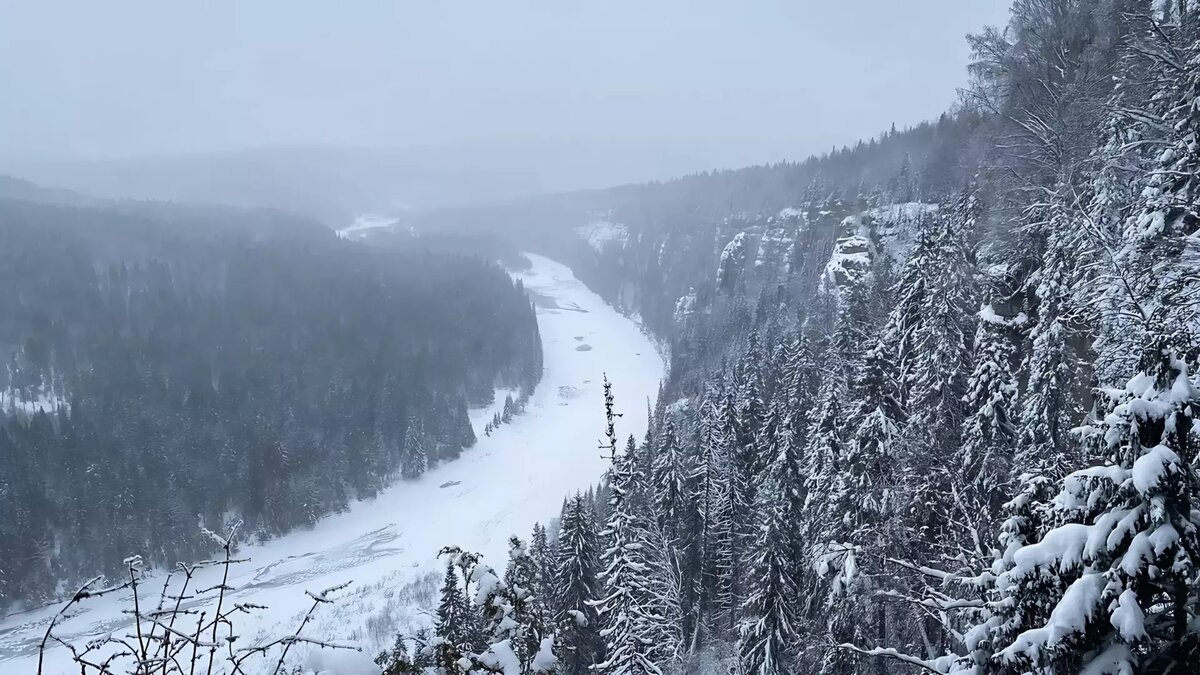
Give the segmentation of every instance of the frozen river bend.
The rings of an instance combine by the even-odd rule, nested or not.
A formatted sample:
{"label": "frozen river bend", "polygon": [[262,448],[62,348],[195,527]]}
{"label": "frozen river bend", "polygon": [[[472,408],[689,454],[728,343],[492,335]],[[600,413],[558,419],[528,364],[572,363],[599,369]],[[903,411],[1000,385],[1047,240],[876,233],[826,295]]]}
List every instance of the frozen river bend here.
{"label": "frozen river bend", "polygon": [[[527,539],[532,523],[556,517],[565,494],[594,485],[607,466],[597,446],[604,429],[601,380],[605,371],[614,383],[621,437],[644,435],[646,402],[655,396],[665,364],[638,325],[613,309],[576,279],[569,268],[544,257],[529,255],[533,267],[517,273],[535,299],[544,352],[545,373],[525,412],[489,437],[482,430],[497,408],[472,412],[478,443],[457,460],[428,472],[416,480],[399,482],[374,499],[353,504],[348,511],[325,518],[310,530],[294,532],[265,544],[242,547],[239,556],[251,560],[232,568],[233,601],[266,605],[270,609],[239,619],[240,645],[291,631],[311,601],[303,594],[352,580],[338,604],[322,607],[304,634],[361,645],[364,653],[296,650],[296,663],[312,669],[336,668],[339,675],[378,672],[369,657],[392,640],[395,630],[421,619],[444,570],[436,559],[437,549],[450,543],[482,553],[490,564],[502,571],[506,561],[508,536],[515,534]],[[38,643],[56,607],[9,616],[0,623],[0,673],[35,673]],[[85,602],[54,633],[79,643],[110,632],[118,636],[126,625],[123,600],[112,596]],[[47,673],[69,673],[66,650],[58,647],[50,652]],[[146,587],[157,593],[155,578]]]}

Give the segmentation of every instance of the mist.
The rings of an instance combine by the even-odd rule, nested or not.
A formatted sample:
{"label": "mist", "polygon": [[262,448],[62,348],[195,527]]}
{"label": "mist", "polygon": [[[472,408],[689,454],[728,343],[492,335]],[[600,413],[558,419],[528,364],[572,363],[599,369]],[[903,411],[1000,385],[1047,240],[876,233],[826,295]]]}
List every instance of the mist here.
{"label": "mist", "polygon": [[0,673],[108,675],[663,675],[1200,673],[1200,161],[1200,0],[633,0],[542,2],[234,0],[0,3]]}
{"label": "mist", "polygon": [[[441,204],[661,179],[704,170],[794,159],[937,116],[954,102],[956,88],[966,83],[967,32],[1006,20],[1006,1],[810,2],[404,3],[206,2],[22,3],[5,0],[0,42],[0,171],[102,195],[214,200],[227,188],[197,189],[196,174],[257,175],[315,165],[358,185],[371,172],[328,163],[331,154],[386,167],[396,191],[386,202]],[[171,167],[189,166],[186,177],[173,177]]]}

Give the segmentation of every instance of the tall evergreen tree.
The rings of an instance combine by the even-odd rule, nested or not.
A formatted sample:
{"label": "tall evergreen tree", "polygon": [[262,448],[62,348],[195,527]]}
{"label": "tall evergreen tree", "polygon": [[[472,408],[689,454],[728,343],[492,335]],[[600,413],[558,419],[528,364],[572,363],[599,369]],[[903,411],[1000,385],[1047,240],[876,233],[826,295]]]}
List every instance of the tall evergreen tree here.
{"label": "tall evergreen tree", "polygon": [[644,477],[639,474],[635,454],[617,451],[611,390],[606,379],[605,389],[608,424],[607,436],[613,449],[613,463],[608,476],[611,493],[609,521],[603,534],[607,548],[603,556],[604,568],[602,575],[604,590],[595,604],[604,626],[601,633],[605,643],[606,660],[593,666],[598,672],[615,675],[658,675],[662,673],[660,663],[665,662],[674,651],[673,644],[679,643],[671,620],[662,613],[670,603],[654,580],[663,576],[664,559],[652,556],[650,520],[645,517],[645,509],[651,502],[637,494],[645,489]]}
{"label": "tall evergreen tree", "polygon": [[592,508],[581,495],[577,494],[569,501],[561,524],[556,571],[553,584],[556,591],[556,605],[559,609],[557,621],[561,631],[563,650],[560,663],[560,672],[569,675],[582,675],[588,672],[592,665],[603,661],[603,641],[600,636],[601,623],[593,602],[599,595],[601,589],[598,579],[600,556],[598,536],[592,518]]}
{"label": "tall evergreen tree", "polygon": [[793,434],[789,421],[784,421],[770,447],[775,451],[768,477],[758,496],[758,511],[762,516],[758,535],[754,543],[748,596],[742,610],[743,619],[740,628],[739,651],[743,672],[753,675],[780,675],[794,671],[793,661],[801,627],[797,604],[802,584],[798,578],[803,547],[801,524],[804,513],[803,479],[800,472],[799,441]]}
{"label": "tall evergreen tree", "polygon": [[972,520],[976,528],[970,533],[972,546],[981,553],[983,539],[992,529],[990,524],[998,521],[1011,482],[1013,449],[1015,438],[1014,421],[1018,383],[1012,368],[1012,348],[1006,322],[985,305],[985,319],[980,321],[975,336],[974,366],[968,382],[964,404],[967,417],[964,422],[959,452],[964,484],[970,488],[963,495],[970,500],[978,517]]}
{"label": "tall evergreen tree", "polygon": [[434,652],[434,664],[448,673],[457,672],[459,660],[465,655],[479,652],[485,647],[485,641],[479,623],[479,614],[466,596],[453,561],[448,561],[437,612],[435,632],[440,641]]}
{"label": "tall evergreen tree", "polygon": [[[719,608],[719,587],[731,572],[728,566],[729,542],[727,538],[729,522],[729,450],[732,443],[731,418],[719,402],[724,398],[720,392],[710,389],[699,409],[698,452],[691,476],[689,492],[693,495],[696,505],[692,512],[694,520],[690,528],[694,543],[691,552],[695,562],[691,569],[694,600],[690,649],[694,652],[700,648],[712,627],[712,621]],[[727,555],[719,565],[718,556],[721,552]]]}
{"label": "tall evergreen tree", "polygon": [[1190,627],[1196,605],[1194,552],[1200,544],[1193,500],[1200,490],[1192,463],[1196,451],[1191,422],[1200,410],[1200,393],[1191,381],[1189,372],[1165,335],[1146,351],[1142,371],[1123,388],[1106,390],[1103,418],[1087,428],[1084,435],[1105,456],[1106,464],[1073,472],[1063,481],[1061,494],[1043,505],[1050,515],[1035,540],[1007,550],[998,567],[1003,572],[994,580],[993,617],[970,634],[967,647],[973,650],[966,662],[985,672],[1187,672],[1200,666],[1200,639]]}
{"label": "tall evergreen tree", "polygon": [[688,461],[682,451],[673,419],[669,415],[659,435],[653,479],[656,507],[662,520],[661,525],[669,540],[673,541],[678,548],[684,549],[691,543],[686,540],[687,528],[691,520],[689,512],[690,499],[689,484],[690,474]]}
{"label": "tall evergreen tree", "polygon": [[[916,484],[908,520],[921,544],[937,548],[944,542],[949,523],[960,514],[954,500],[962,493],[962,468],[956,465],[965,414],[964,398],[967,392],[967,377],[970,371],[971,342],[976,331],[974,309],[978,304],[974,284],[975,275],[967,250],[973,197],[968,192],[963,195],[950,214],[936,218],[939,227],[929,257],[932,267],[920,316],[914,327],[914,346],[917,351],[911,359],[908,419],[904,434],[909,456],[905,462]],[[943,553],[957,556],[957,550]]]}

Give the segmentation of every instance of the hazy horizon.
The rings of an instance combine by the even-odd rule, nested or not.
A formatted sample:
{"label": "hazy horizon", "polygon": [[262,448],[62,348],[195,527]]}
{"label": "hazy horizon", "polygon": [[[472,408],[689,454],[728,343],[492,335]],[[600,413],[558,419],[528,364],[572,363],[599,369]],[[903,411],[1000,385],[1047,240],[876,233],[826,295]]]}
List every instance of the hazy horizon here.
{"label": "hazy horizon", "polygon": [[10,19],[1,27],[0,66],[0,157],[8,166],[51,161],[158,159],[300,149],[368,149],[444,160],[453,170],[512,170],[532,172],[546,189],[571,189],[670,177],[684,173],[796,159],[935,117],[954,103],[956,88],[966,83],[967,33],[1007,19],[1007,2],[942,0],[914,4],[869,0],[849,6],[818,2],[564,4],[535,2],[501,5],[474,3],[313,5],[284,3],[165,5],[144,0],[103,4],[1,0]]}

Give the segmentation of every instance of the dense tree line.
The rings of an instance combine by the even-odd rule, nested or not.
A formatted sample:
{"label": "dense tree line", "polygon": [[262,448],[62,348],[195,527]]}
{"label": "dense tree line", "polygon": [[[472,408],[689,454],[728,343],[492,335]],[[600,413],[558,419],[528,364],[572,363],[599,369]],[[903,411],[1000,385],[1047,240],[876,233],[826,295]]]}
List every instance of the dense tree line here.
{"label": "dense tree line", "polygon": [[[544,592],[554,617],[594,611],[571,629],[572,652],[602,673],[716,672],[716,661],[745,673],[1178,673],[1200,670],[1200,551],[1195,417],[1200,400],[1200,6],[1191,0],[1016,0],[1009,25],[972,36],[972,84],[959,111],[936,123],[806,162],[573,196],[521,206],[528,213],[579,225],[598,215],[623,224],[627,235],[598,249],[570,233],[540,241],[576,257],[609,299],[639,313],[671,345],[671,367],[643,443],[629,441],[594,498],[563,514],[538,584],[592,590],[565,600]],[[583,672],[562,644],[558,672]],[[462,211],[440,222],[484,227]],[[437,665],[444,674],[470,670],[467,662]]]}
{"label": "dense tree line", "polygon": [[327,230],[272,213],[137,203],[71,207],[0,201],[0,493],[0,600],[44,599],[84,576],[119,569],[123,558],[136,553],[152,565],[206,556],[211,545],[197,524],[217,529],[241,519],[250,533],[265,537],[307,524],[402,477],[415,477],[434,464],[455,458],[475,441],[467,407],[491,402],[497,385],[529,393],[541,377],[541,346],[533,308],[523,288],[497,267],[469,258],[423,250],[417,242],[374,248],[340,240]]}

